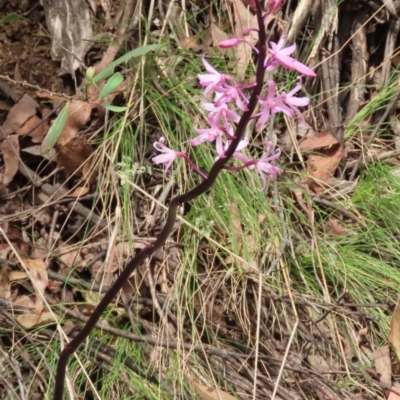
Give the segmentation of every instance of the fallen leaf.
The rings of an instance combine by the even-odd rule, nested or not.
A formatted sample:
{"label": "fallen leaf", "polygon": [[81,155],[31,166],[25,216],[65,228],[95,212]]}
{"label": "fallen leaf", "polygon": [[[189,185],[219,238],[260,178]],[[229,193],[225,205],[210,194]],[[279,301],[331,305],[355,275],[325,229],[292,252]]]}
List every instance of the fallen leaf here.
{"label": "fallen leaf", "polygon": [[328,233],[331,237],[335,237],[344,235],[348,232],[347,231],[340,223],[335,220],[331,218],[330,218],[326,221],[325,225],[327,229]]}
{"label": "fallen leaf", "polygon": [[[235,30],[235,37],[240,38],[244,38],[244,31],[249,28],[258,29],[257,16],[252,14],[249,8],[246,7],[241,0],[233,0],[233,6],[235,21],[234,32]],[[245,77],[247,67],[251,60],[253,51],[249,45],[245,43],[240,43],[234,48],[236,67],[237,71],[236,72],[238,79],[241,80]],[[258,33],[255,31],[251,31],[247,37],[246,35],[246,41],[254,45],[258,42]]]}
{"label": "fallen leaf", "polygon": [[14,304],[25,307],[26,308],[34,310],[35,306],[35,302],[32,300],[31,296],[25,295],[20,295],[13,301],[13,305]]}
{"label": "fallen leaf", "polygon": [[47,152],[44,154],[42,153],[42,149],[40,145],[34,145],[36,146],[32,146],[21,149],[21,152],[25,152],[32,155],[42,157],[49,161],[55,161],[56,159],[56,150],[52,148]]}
{"label": "fallen leaf", "polygon": [[39,105],[33,98],[26,94],[24,94],[20,100],[13,106],[8,114],[6,119],[2,126],[3,129],[6,134],[9,135],[13,133],[24,124],[31,117],[36,114],[36,112],[39,107]]}
{"label": "fallen leaf", "polygon": [[373,354],[374,361],[375,367],[376,372],[380,375],[380,383],[381,383],[389,387],[392,385],[392,380],[391,375],[392,373],[391,368],[390,351],[389,346],[384,346],[384,347],[377,349]]}
{"label": "fallen leaf", "polygon": [[35,314],[22,314],[16,317],[17,321],[24,327],[27,328],[31,328],[35,326],[53,321],[53,317],[51,313],[49,312],[44,312],[39,315]]}
{"label": "fallen leaf", "polygon": [[69,142],[64,145],[57,145],[57,162],[59,166],[64,168],[69,174],[73,174],[77,172],[82,172],[83,165],[86,163],[90,163],[90,158],[93,153],[93,149],[87,142],[85,138],[81,137],[74,137]]}
{"label": "fallen leaf", "polygon": [[75,137],[77,133],[87,122],[91,114],[92,110],[99,105],[89,103],[79,100],[72,100],[70,104],[69,109],[67,120],[63,131],[57,143],[60,145],[65,145],[69,142]]}
{"label": "fallen leaf", "polygon": [[29,272],[29,276],[32,282],[36,295],[35,311],[38,315],[42,313],[43,307],[43,295],[48,283],[48,276],[45,264],[42,259],[25,259],[24,262]]}
{"label": "fallen leaf", "polygon": [[388,400],[400,400],[400,389],[398,387],[392,386],[388,396],[387,399]]}
{"label": "fallen leaf", "polygon": [[1,146],[1,150],[5,166],[3,181],[4,186],[8,186],[11,182],[18,171],[19,165],[19,139],[17,135],[13,135],[6,138],[3,142]]}
{"label": "fallen leaf", "polygon": [[[218,44],[222,41],[228,39],[229,36],[223,31],[214,23],[212,23],[211,26],[211,31],[212,43],[214,47],[218,47]],[[228,49],[219,49],[219,50],[221,54],[225,54],[230,50]]]}
{"label": "fallen leaf", "polygon": [[218,389],[201,384],[195,380],[191,380],[195,388],[195,390],[199,397],[204,400],[235,400],[237,399],[228,393]]}
{"label": "fallen leaf", "polygon": [[193,37],[185,37],[180,40],[180,42],[181,46],[185,49],[192,50],[190,51],[198,52],[202,50],[202,47],[197,43],[195,38]]}
{"label": "fallen leaf", "polygon": [[83,259],[82,258],[80,251],[76,250],[66,252],[66,247],[65,249],[62,245],[59,249],[59,253],[63,254],[60,257],[61,261],[69,268],[72,268],[76,266],[81,264]]}
{"label": "fallen leaf", "polygon": [[[326,373],[330,371],[331,369],[326,361],[322,356],[317,354],[315,355],[311,354],[307,356],[307,360],[311,366],[313,368],[319,372],[320,373]],[[326,379],[329,379],[328,375]]]}
{"label": "fallen leaf", "polygon": [[84,186],[82,187],[77,187],[73,190],[65,195],[66,197],[70,197],[77,198],[83,196],[88,193],[89,189],[88,187]]}
{"label": "fallen leaf", "polygon": [[310,136],[306,137],[306,139],[302,141],[300,145],[300,149],[305,150],[321,150],[324,148],[330,147],[337,144],[338,142],[332,135],[326,132],[321,132],[315,136]]}
{"label": "fallen leaf", "polygon": [[26,121],[22,126],[15,131],[17,135],[29,135],[32,139],[32,143],[41,143],[46,135],[49,127],[49,123],[48,119],[43,121],[38,117],[38,116],[34,115]]}
{"label": "fallen leaf", "polygon": [[307,170],[311,178],[308,181],[309,187],[316,192],[320,192],[324,189],[323,184],[332,182],[334,174],[344,154],[342,145],[330,134],[326,132],[322,132],[318,136],[312,137],[307,137],[300,145],[300,150],[313,151],[314,153],[309,154],[306,165],[307,166]]}
{"label": "fallen leaf", "polygon": [[398,359],[400,360],[400,295],[397,300],[397,303],[390,322],[390,328],[388,337],[388,341],[391,343],[395,350]]}
{"label": "fallen leaf", "polygon": [[23,271],[11,271],[8,273],[8,277],[11,282],[21,280],[27,279],[28,277],[27,273]]}

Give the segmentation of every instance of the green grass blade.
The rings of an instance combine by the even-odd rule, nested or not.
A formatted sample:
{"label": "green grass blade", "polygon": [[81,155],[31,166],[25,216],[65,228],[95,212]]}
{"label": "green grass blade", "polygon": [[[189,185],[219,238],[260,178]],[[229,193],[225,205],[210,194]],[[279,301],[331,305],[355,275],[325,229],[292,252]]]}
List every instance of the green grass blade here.
{"label": "green grass blade", "polygon": [[141,47],[140,47],[129,52],[119,58],[109,65],[102,71],[93,78],[93,80],[96,84],[102,80],[106,79],[111,76],[114,72],[114,68],[119,65],[130,60],[131,58],[138,57],[142,56],[153,50],[156,50],[162,46],[158,44],[153,44]]}

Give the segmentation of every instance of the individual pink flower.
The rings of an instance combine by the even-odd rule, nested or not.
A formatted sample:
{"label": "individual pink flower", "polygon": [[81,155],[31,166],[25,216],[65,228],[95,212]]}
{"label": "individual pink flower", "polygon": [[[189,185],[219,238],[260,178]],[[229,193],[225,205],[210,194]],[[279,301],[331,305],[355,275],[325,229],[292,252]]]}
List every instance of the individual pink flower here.
{"label": "individual pink flower", "polygon": [[216,105],[222,94],[218,93],[216,95],[216,103],[203,103],[202,106],[204,109],[210,112],[210,117],[215,119],[216,124],[221,125],[221,118],[227,125],[231,121],[235,122],[239,122],[240,117],[236,112],[229,109],[226,103],[222,103],[217,106]]}
{"label": "individual pink flower", "polygon": [[194,138],[190,142],[192,146],[196,146],[201,144],[207,141],[208,142],[214,142],[217,138],[223,136],[224,132],[220,127],[218,123],[216,123],[214,115],[210,115],[208,119],[210,126],[210,128],[202,129],[195,129],[196,134],[197,132],[198,137]]}
{"label": "individual pink flower", "polygon": [[288,113],[292,116],[294,116],[294,112],[286,105],[284,103],[284,96],[280,95],[276,97],[276,86],[274,80],[268,80],[268,88],[267,97],[258,99],[261,106],[261,112],[253,116],[259,118],[257,124],[259,126],[265,124],[269,118],[271,114],[275,114],[282,111]]}
{"label": "individual pink flower", "polygon": [[222,96],[217,96],[218,98],[214,104],[217,107],[224,103],[228,103],[234,100],[238,108],[243,111],[248,111],[247,107],[245,103],[248,103],[248,98],[244,94],[239,85],[238,84],[234,86],[229,86],[225,87],[221,86],[216,89],[217,93],[222,94]]}
{"label": "individual pink flower", "polygon": [[301,119],[303,123],[305,122],[303,114],[296,108],[299,106],[307,106],[311,100],[307,97],[295,97],[294,94],[295,94],[301,90],[302,86],[301,80],[299,80],[298,84],[289,92],[285,94],[282,94],[284,103]]}
{"label": "individual pink flower", "polygon": [[285,38],[284,34],[277,44],[270,41],[271,48],[267,50],[269,53],[266,58],[265,66],[267,71],[273,70],[279,65],[291,70],[295,70],[304,75],[311,77],[315,77],[316,75],[313,70],[308,67],[290,56],[296,49],[296,43],[291,46],[283,48]]}
{"label": "individual pink flower", "polygon": [[277,159],[281,156],[281,152],[278,148],[273,154],[274,144],[269,141],[266,143],[267,147],[266,151],[259,160],[252,160],[246,156],[241,153],[237,154],[236,158],[244,164],[249,169],[254,169],[256,168],[261,178],[263,185],[261,190],[265,190],[267,183],[267,178],[274,179],[281,170],[280,168],[272,165],[271,162]]}
{"label": "individual pink flower", "polygon": [[227,86],[227,82],[229,81],[236,85],[236,81],[233,78],[226,74],[221,74],[210,65],[206,60],[203,55],[202,61],[208,73],[209,74],[199,74],[198,77],[200,85],[205,86],[205,90],[204,94],[207,99],[212,90],[215,90],[222,85]]}
{"label": "individual pink flower", "polygon": [[166,176],[168,170],[171,166],[174,160],[178,157],[182,157],[187,156],[183,153],[179,152],[177,152],[171,149],[164,145],[165,139],[164,137],[160,137],[159,141],[154,143],[153,145],[156,150],[165,154],[161,154],[152,158],[152,161],[157,164],[164,164],[165,166],[164,176],[167,178],[167,174]]}
{"label": "individual pink flower", "polygon": [[[216,150],[218,154],[218,155],[215,160],[216,161],[221,158],[224,158],[226,150],[228,149],[231,143],[231,141],[229,140],[225,142],[225,144],[222,143],[222,138],[218,138],[216,142]],[[241,149],[242,151],[249,143],[249,139],[250,138],[246,137],[244,139],[240,141],[232,157],[236,158],[240,157],[241,153]]]}

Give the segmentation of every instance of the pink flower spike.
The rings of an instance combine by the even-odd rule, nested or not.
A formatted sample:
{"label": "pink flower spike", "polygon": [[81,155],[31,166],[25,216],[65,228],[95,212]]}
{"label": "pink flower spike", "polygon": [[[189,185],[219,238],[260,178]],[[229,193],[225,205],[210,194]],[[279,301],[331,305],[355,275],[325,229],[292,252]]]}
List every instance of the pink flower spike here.
{"label": "pink flower spike", "polygon": [[165,164],[165,167],[164,176],[167,180],[167,172],[168,170],[171,166],[174,160],[178,157],[183,157],[184,155],[183,153],[179,152],[177,152],[171,149],[164,145],[165,139],[164,137],[161,137],[157,143],[156,141],[153,145],[156,150],[165,154],[161,154],[152,158],[152,161],[157,164]]}
{"label": "pink flower spike", "polygon": [[[278,64],[288,69],[297,71],[305,76],[314,77],[316,76],[315,72],[305,65],[290,56],[296,49],[296,43],[291,46],[284,48],[283,47],[285,39],[283,35],[277,44],[272,42],[270,43],[271,47],[269,50],[269,53],[266,60],[266,68],[268,71],[274,69]],[[272,59],[272,62],[269,60]]]}
{"label": "pink flower spike", "polygon": [[225,49],[233,47],[237,45],[240,41],[238,38],[231,38],[224,40],[220,42],[219,41],[218,47]]}

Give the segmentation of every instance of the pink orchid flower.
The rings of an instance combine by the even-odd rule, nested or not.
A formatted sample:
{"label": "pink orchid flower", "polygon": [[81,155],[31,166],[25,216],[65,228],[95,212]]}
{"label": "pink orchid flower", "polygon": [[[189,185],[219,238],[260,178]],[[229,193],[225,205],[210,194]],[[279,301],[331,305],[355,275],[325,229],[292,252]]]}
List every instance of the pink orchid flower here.
{"label": "pink orchid flower", "polygon": [[267,148],[266,152],[262,156],[259,160],[252,160],[246,156],[241,153],[237,154],[236,158],[240,161],[243,162],[248,169],[252,169],[256,168],[261,178],[263,185],[261,191],[266,189],[267,182],[267,178],[274,179],[281,170],[280,168],[272,165],[271,161],[277,160],[281,155],[281,150],[277,149],[273,154],[274,145],[271,141],[266,142]]}
{"label": "pink orchid flower", "polygon": [[[216,150],[218,155],[215,159],[216,162],[219,158],[224,158],[226,150],[228,149],[231,142],[231,141],[227,140],[224,145],[222,142],[222,138],[218,138],[216,142]],[[233,156],[234,158],[238,158],[242,155],[241,152],[249,143],[249,139],[250,138],[246,137],[244,139],[240,141]]]}
{"label": "pink orchid flower", "polygon": [[208,73],[209,74],[199,74],[198,77],[200,85],[205,86],[205,90],[204,94],[207,99],[212,90],[215,90],[223,85],[228,86],[227,81],[231,81],[235,86],[236,82],[231,76],[225,74],[221,74],[210,65],[206,60],[203,55],[202,61]]}
{"label": "pink orchid flower", "polygon": [[197,132],[198,137],[194,139],[190,140],[190,142],[192,146],[196,146],[201,144],[207,141],[208,142],[214,142],[217,138],[222,136],[225,132],[220,128],[219,124],[216,123],[215,116],[211,115],[210,115],[208,119],[210,126],[210,128],[204,129],[195,129],[196,134]]}
{"label": "pink orchid flower", "polygon": [[277,44],[270,41],[271,48],[269,49],[269,53],[267,57],[265,66],[267,71],[273,70],[279,65],[291,70],[295,70],[304,75],[311,77],[315,77],[316,75],[313,70],[308,67],[290,56],[296,49],[296,43],[291,46],[283,48],[285,38],[284,34]]}
{"label": "pink orchid flower", "polygon": [[216,124],[220,125],[222,118],[225,124],[229,124],[229,121],[232,121],[236,123],[240,121],[240,116],[236,112],[229,109],[226,103],[219,104],[218,106],[216,105],[218,101],[223,95],[219,93],[216,93],[216,103],[203,103],[202,106],[204,109],[210,112],[210,117],[215,119]]}
{"label": "pink orchid flower", "polygon": [[300,106],[306,106],[310,103],[310,99],[307,97],[295,97],[294,94],[295,94],[301,90],[302,86],[301,80],[299,80],[298,84],[289,92],[285,94],[282,94],[284,103],[291,109],[293,113],[299,117],[302,121],[303,123],[305,122],[303,114],[299,111],[297,107]]}
{"label": "pink orchid flower", "polygon": [[254,115],[254,117],[259,118],[257,124],[259,126],[265,124],[269,118],[271,114],[275,114],[279,112],[283,112],[293,114],[293,112],[288,106],[284,104],[284,96],[280,95],[276,97],[276,86],[274,80],[268,80],[268,88],[267,97],[258,100],[262,108],[260,113]]}
{"label": "pink orchid flower", "polygon": [[160,137],[159,141],[154,143],[153,145],[155,149],[164,154],[161,154],[152,158],[152,161],[157,164],[165,164],[165,168],[164,175],[167,180],[167,172],[168,170],[171,166],[174,160],[178,157],[184,157],[185,153],[177,152],[171,149],[164,145],[165,139],[164,137]]}

